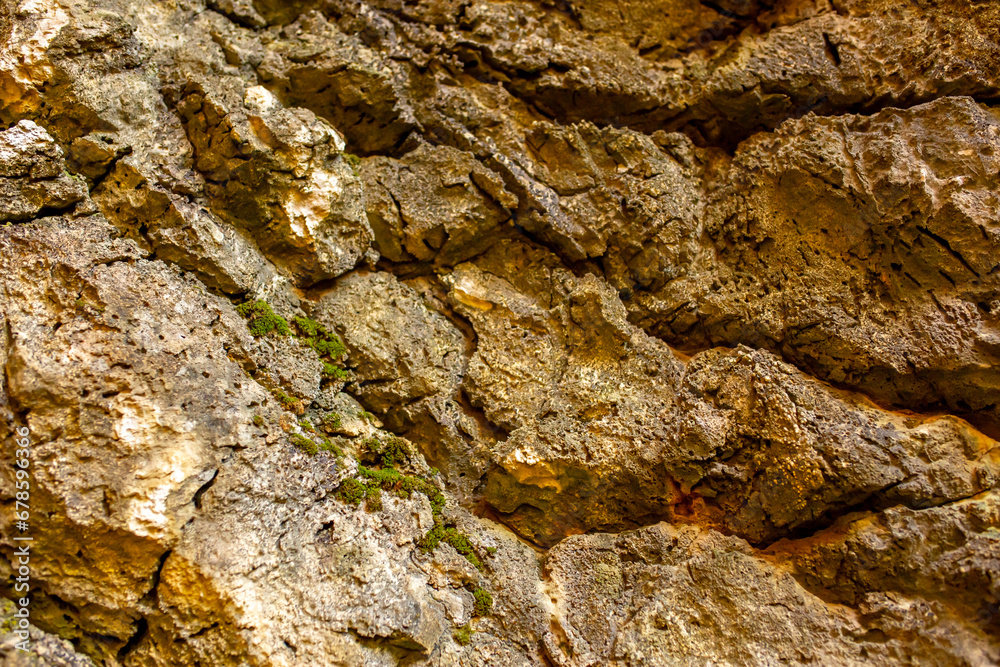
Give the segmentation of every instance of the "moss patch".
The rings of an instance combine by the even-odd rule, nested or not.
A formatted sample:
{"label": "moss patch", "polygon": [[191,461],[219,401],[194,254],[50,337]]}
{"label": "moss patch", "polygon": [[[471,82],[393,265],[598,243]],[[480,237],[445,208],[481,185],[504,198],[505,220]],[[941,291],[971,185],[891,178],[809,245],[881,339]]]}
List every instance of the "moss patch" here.
{"label": "moss patch", "polygon": [[336,364],[347,352],[346,347],[338,335],[314,320],[306,317],[294,317],[293,322],[296,334],[300,341],[315,351],[323,364],[322,372],[325,377],[341,381],[347,381],[351,379],[351,373]]}
{"label": "moss patch", "polygon": [[273,332],[278,335],[288,335],[292,332],[287,321],[282,317],[274,313],[273,309],[267,302],[260,300],[255,300],[237,306],[237,312],[247,319],[248,328],[254,336],[261,337]]}
{"label": "moss patch", "polygon": [[308,455],[313,456],[317,454],[319,450],[319,446],[312,440],[304,436],[297,434],[293,434],[289,436],[289,441],[296,447]]}
{"label": "moss patch", "polygon": [[366,497],[367,487],[356,479],[351,478],[343,480],[337,492],[337,497],[343,502],[354,505],[358,505]]}
{"label": "moss patch", "polygon": [[342,419],[340,415],[336,413],[330,412],[321,416],[319,421],[321,429],[328,433],[338,431],[342,425]]}
{"label": "moss patch", "polygon": [[493,597],[487,590],[481,587],[478,587],[473,590],[473,594],[475,602],[474,609],[474,614],[481,617],[488,616],[491,612],[493,604]]}
{"label": "moss patch", "polygon": [[299,414],[304,411],[304,406],[301,400],[291,396],[279,388],[271,390],[273,391],[271,392],[283,407],[296,413]]}
{"label": "moss patch", "polygon": [[478,570],[482,571],[484,567],[471,542],[466,535],[453,526],[446,526],[441,523],[436,523],[434,527],[422,538],[418,545],[422,550],[428,553],[433,552],[442,543],[450,544]]}
{"label": "moss patch", "polygon": [[323,361],[323,376],[340,381],[349,381],[352,377],[350,372],[333,364]]}
{"label": "moss patch", "polygon": [[363,439],[361,445],[366,454],[365,458],[379,465],[391,467],[408,463],[410,459],[410,453],[409,449],[401,438],[391,436],[384,441],[374,437]]}
{"label": "moss patch", "polygon": [[470,624],[466,624],[465,626],[458,628],[453,631],[453,637],[457,643],[463,646],[468,646],[471,642],[473,632]]}
{"label": "moss patch", "polygon": [[313,457],[321,451],[331,452],[338,459],[343,458],[344,454],[341,448],[328,438],[324,438],[319,443],[308,437],[298,434],[293,434],[289,436],[289,442],[302,451]]}
{"label": "moss patch", "polygon": [[421,477],[412,475],[406,475],[391,467],[376,469],[361,465],[358,469],[358,475],[366,481],[362,482],[369,488],[385,490],[405,499],[410,497],[415,492],[422,493],[427,496],[432,508],[432,514],[436,517],[441,513],[445,504],[445,498],[439,489],[427,480]]}
{"label": "moss patch", "polygon": [[344,356],[347,351],[342,341],[335,333],[328,331],[325,327],[314,320],[303,317],[294,317],[293,321],[298,332],[298,336],[303,343],[315,350],[320,357],[328,357],[334,361]]}

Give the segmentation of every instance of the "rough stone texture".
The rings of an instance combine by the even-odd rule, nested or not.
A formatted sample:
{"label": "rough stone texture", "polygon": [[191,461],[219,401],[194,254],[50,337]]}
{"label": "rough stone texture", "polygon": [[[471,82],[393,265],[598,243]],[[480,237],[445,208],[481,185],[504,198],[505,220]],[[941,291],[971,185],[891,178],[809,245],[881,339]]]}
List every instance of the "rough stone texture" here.
{"label": "rough stone texture", "polygon": [[339,332],[349,350],[349,365],[362,380],[353,390],[358,399],[380,416],[390,430],[405,434],[419,444],[429,462],[444,471],[451,481],[466,492],[479,481],[487,463],[486,445],[496,440],[494,428],[470,408],[461,391],[461,380],[467,364],[465,339],[461,330],[438,311],[417,290],[387,273],[362,271],[346,276],[318,299],[314,315],[324,325]]}
{"label": "rough stone texture", "polygon": [[[403,83],[405,75],[397,65],[369,47],[364,36],[345,34],[335,25],[319,14],[307,14],[290,26],[285,27],[260,55],[259,63],[254,63],[261,78],[275,93],[289,104],[310,109],[339,128],[344,128],[353,148],[363,154],[394,152],[419,124],[407,99]],[[369,15],[384,30],[388,22]],[[288,3],[274,2],[279,6]],[[290,19],[298,17],[298,11]],[[307,1],[298,4],[313,4]]]}
{"label": "rough stone texture", "polygon": [[591,276],[579,280],[544,253],[502,242],[473,265],[459,265],[450,277],[456,309],[471,321],[479,342],[464,381],[472,402],[511,435],[491,452],[498,467],[487,476],[486,498],[526,535],[550,545],[568,533],[621,526],[668,512],[693,513],[757,543],[842,508],[865,502],[925,506],[966,497],[998,484],[1000,446],[956,418],[909,419],[868,406],[858,397],[833,390],[761,350],[710,350],[685,361],[663,344],[630,324],[614,292]]}
{"label": "rough stone texture", "polygon": [[214,210],[230,222],[253,233],[265,255],[276,259],[292,276],[310,284],[339,275],[354,266],[367,249],[371,239],[360,205],[360,183],[342,154],[344,143],[335,130],[305,109],[283,109],[272,93],[259,85],[245,89],[244,100],[226,100],[225,90],[218,100],[196,84],[190,84],[181,91],[176,105],[194,150],[194,168],[206,178],[206,194]]}
{"label": "rough stone texture", "polygon": [[28,651],[18,650],[17,645],[23,638],[13,633],[17,619],[14,615],[16,608],[11,601],[4,599],[0,601],[0,660],[5,666],[14,667],[93,667],[94,663],[89,658],[75,652],[69,642],[39,630],[31,625],[28,630],[31,647]]}
{"label": "rough stone texture", "polygon": [[[659,524],[637,532],[571,537],[551,551],[545,567],[556,604],[555,621],[545,644],[556,665],[703,664],[707,661],[729,664],[812,663],[846,665],[881,664],[994,664],[998,651],[983,628],[968,623],[963,608],[947,599],[922,598],[921,592],[899,595],[895,591],[875,593],[854,608],[829,603],[824,590],[810,592],[789,572],[755,555],[745,542],[710,531]],[[992,545],[983,545],[984,557],[997,548],[994,536]]]}
{"label": "rough stone texture", "polygon": [[[4,313],[6,330],[5,437],[13,453],[12,424],[25,423],[31,430],[34,469],[33,621],[71,638],[78,648],[107,664],[315,664],[324,655],[337,664],[389,664],[414,651],[430,652],[455,646],[447,629],[468,623],[473,601],[463,586],[481,581],[480,573],[447,547],[429,558],[414,546],[432,524],[430,504],[422,494],[405,501],[385,496],[385,510],[371,514],[336,500],[333,491],[358,465],[322,452],[314,459],[269,436],[287,422],[275,400],[248,375],[254,342],[230,304],[160,261],[146,260],[132,241],[111,240],[109,224],[96,216],[77,220],[47,219],[19,227],[4,238]],[[457,507],[451,513],[481,545],[502,545],[514,563],[536,556],[506,533],[487,530]],[[9,582],[12,517],[5,513],[2,576]],[[89,372],[66,375],[56,354],[67,349]],[[494,638],[493,651],[513,652],[500,630],[479,629]],[[2,493],[13,498],[13,468],[5,468]],[[267,415],[263,430],[250,421],[252,414]]]}
{"label": "rough stone texture", "polygon": [[[17,426],[31,429],[31,654],[14,650],[8,606],[0,617],[2,665],[345,667],[349,666],[928,665],[976,667],[1000,664],[1000,427],[998,237],[1000,4],[987,0],[668,0],[480,1],[434,0],[0,0],[0,455],[13,459]],[[14,597],[16,468],[0,465],[0,594]],[[259,299],[297,323],[284,335],[251,331],[236,307]]]}
{"label": "rough stone texture", "polygon": [[82,183],[72,178],[66,171],[62,150],[45,130],[30,120],[23,120],[0,135],[0,196],[4,200],[0,207],[0,222],[29,220],[44,209],[58,211],[82,200],[85,196],[86,190]]}
{"label": "rough stone texture", "polygon": [[498,227],[512,216],[509,209],[516,207],[517,198],[505,190],[501,179],[496,173],[484,167],[470,153],[463,153],[449,147],[433,148],[425,144],[407,154],[403,159],[374,158],[365,162],[364,178],[368,186],[368,219],[374,226],[377,246],[382,254],[392,261],[422,260],[453,264],[479,254],[489,246]]}
{"label": "rough stone texture", "polygon": [[668,276],[636,295],[631,308],[638,322],[661,337],[693,346],[746,343],[778,351],[796,364],[834,382],[862,389],[877,400],[909,408],[938,407],[967,414],[996,430],[997,380],[995,376],[998,325],[994,305],[997,293],[996,153],[1000,150],[1000,115],[968,98],[948,98],[904,111],[888,110],[870,117],[806,118],[743,143],[713,189],[703,228],[716,251],[678,277]]}

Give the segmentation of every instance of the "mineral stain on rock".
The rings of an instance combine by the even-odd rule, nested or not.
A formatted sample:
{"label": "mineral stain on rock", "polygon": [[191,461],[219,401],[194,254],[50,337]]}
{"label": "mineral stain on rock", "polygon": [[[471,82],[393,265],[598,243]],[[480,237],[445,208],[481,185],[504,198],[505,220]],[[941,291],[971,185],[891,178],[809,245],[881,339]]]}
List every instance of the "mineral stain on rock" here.
{"label": "mineral stain on rock", "polygon": [[[853,0],[538,0],[487,2],[468,0],[0,0],[0,595],[0,661],[5,665],[172,667],[837,665],[1000,665],[1000,226],[1000,6],[996,2]],[[31,534],[30,651],[17,650],[18,544]],[[17,428],[31,432],[30,529],[15,524]]]}

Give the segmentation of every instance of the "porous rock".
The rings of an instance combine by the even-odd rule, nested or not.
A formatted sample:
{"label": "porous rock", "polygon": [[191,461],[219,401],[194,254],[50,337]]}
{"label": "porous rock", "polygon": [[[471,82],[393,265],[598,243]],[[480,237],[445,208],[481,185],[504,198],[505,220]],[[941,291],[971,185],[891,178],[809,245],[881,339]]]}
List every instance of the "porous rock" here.
{"label": "porous rock", "polygon": [[0,465],[0,594],[18,599],[16,537],[31,534],[30,654],[16,650],[8,602],[0,615],[0,662],[12,665],[335,667],[350,666],[985,665],[1000,664],[998,567],[997,192],[998,3],[981,0],[729,0],[581,1],[333,0],[0,0],[0,455],[16,459],[18,427],[31,432],[29,526],[16,524],[17,466]]}

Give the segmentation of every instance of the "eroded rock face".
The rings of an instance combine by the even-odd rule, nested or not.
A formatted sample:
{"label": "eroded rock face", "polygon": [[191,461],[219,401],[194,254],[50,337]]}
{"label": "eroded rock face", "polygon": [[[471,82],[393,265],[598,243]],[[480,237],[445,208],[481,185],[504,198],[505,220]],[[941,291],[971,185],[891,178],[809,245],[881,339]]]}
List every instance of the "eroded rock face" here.
{"label": "eroded rock face", "polygon": [[62,151],[46,131],[30,120],[23,120],[0,135],[0,159],[3,163],[0,186],[0,193],[4,201],[0,216],[4,222],[29,220],[44,209],[58,210],[67,208],[83,199],[85,195],[85,189],[82,183],[73,179],[66,171]]}
{"label": "eroded rock face", "polygon": [[[163,262],[147,260],[134,242],[111,239],[112,226],[98,216],[73,220],[50,218],[19,227],[4,239],[4,294],[7,424],[24,423],[30,428],[35,461],[33,511],[52,518],[33,532],[34,622],[70,637],[80,649],[107,664],[313,664],[324,655],[335,664],[391,664],[412,651],[428,653],[455,645],[450,630],[467,624],[473,611],[473,596],[462,586],[481,583],[482,575],[449,546],[427,556],[416,545],[433,525],[431,506],[423,494],[403,500],[386,495],[384,510],[370,514],[335,498],[338,485],[357,471],[358,463],[323,452],[313,458],[276,439],[289,415],[250,374],[255,342],[230,304]],[[456,507],[449,516],[482,546],[500,549],[522,567],[537,556],[503,531],[489,529]],[[67,375],[57,355],[63,348],[90,371]],[[517,653],[498,625],[491,651]],[[12,517],[4,516],[4,536],[14,535]],[[13,576],[9,560],[3,560],[4,577]],[[502,572],[510,566],[498,561],[490,571]],[[13,489],[13,474],[7,473],[4,488]]]}
{"label": "eroded rock face", "polygon": [[878,400],[909,407],[942,405],[993,425],[996,381],[992,373],[998,328],[992,304],[997,290],[995,156],[1000,146],[1000,115],[968,98],[948,98],[905,111],[888,110],[871,117],[805,118],[742,144],[710,198],[705,229],[717,251],[711,262],[694,266],[685,276],[637,294],[632,309],[639,323],[660,336],[696,345],[747,344],[766,346],[825,379],[861,389]]}
{"label": "eroded rock face", "polygon": [[[996,647],[990,643],[988,626],[967,623],[969,610],[954,599],[939,598],[925,589],[874,593],[850,606],[829,605],[830,591],[820,586],[807,590],[793,574],[756,555],[743,540],[692,527],[680,528],[660,524],[635,532],[572,537],[552,550],[546,565],[556,603],[555,624],[545,643],[556,665],[582,665],[697,664],[705,660],[727,664],[768,664],[780,662],[842,664],[989,664],[997,659]],[[966,551],[987,560],[997,544],[986,537]],[[833,560],[818,559],[810,565],[828,565],[835,571]],[[745,641],[731,642],[733,636],[743,637]]]}
{"label": "eroded rock face", "polygon": [[510,433],[492,449],[498,468],[487,475],[486,498],[519,529],[543,544],[552,544],[567,534],[617,526],[663,514],[692,512],[754,542],[761,542],[841,508],[867,502],[929,506],[973,495],[996,485],[1000,452],[996,443],[957,418],[910,419],[877,408],[808,377],[766,352],[746,349],[706,351],[686,360],[630,323],[615,292],[591,276],[579,280],[548,255],[520,246],[500,244],[474,265],[460,264],[449,278],[456,309],[471,321],[479,342],[465,378],[466,391],[487,417]]}
{"label": "eroded rock face", "polygon": [[371,237],[360,206],[360,189],[357,177],[343,155],[344,142],[335,130],[305,109],[284,109],[268,89],[258,86],[246,88],[243,100],[216,99],[195,84],[181,91],[177,107],[194,150],[194,166],[206,179],[206,194],[221,217],[253,234],[265,255],[274,258],[295,277],[308,284],[334,277],[353,267],[368,248]]}
{"label": "eroded rock face", "polygon": [[[17,651],[7,606],[0,616],[0,659],[6,665],[334,667],[349,666],[988,665],[1000,664],[998,367],[997,272],[1000,12],[994,2],[852,0],[586,1],[232,0],[0,0],[0,454],[11,460],[18,426],[31,430],[31,654]],[[16,469],[0,465],[0,593],[16,596]]]}

